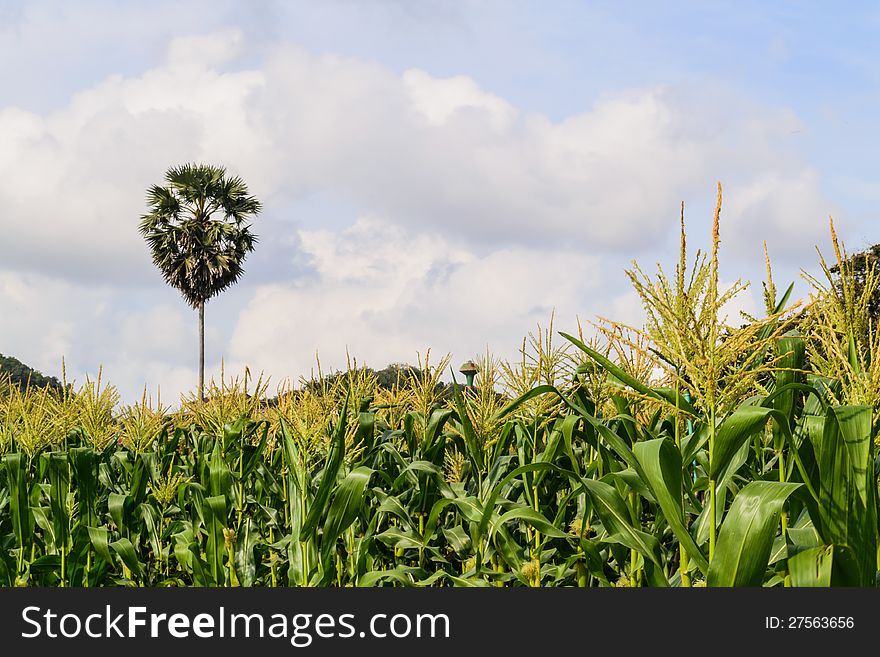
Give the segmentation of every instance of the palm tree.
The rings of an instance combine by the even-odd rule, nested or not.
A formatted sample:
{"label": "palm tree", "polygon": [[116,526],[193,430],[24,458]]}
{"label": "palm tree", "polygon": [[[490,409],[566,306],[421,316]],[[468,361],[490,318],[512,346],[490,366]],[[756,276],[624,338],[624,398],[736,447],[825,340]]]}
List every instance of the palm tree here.
{"label": "palm tree", "polygon": [[204,400],[204,303],[235,283],[243,273],[242,263],[257,241],[248,222],[262,210],[261,203],[248,193],[247,185],[238,177],[227,177],[225,167],[200,164],[185,164],[167,170],[165,176],[166,186],[152,185],[147,192],[149,211],[141,217],[140,230],[150,248],[153,261],[168,284],[179,290],[188,304],[198,311],[199,331],[199,398]]}

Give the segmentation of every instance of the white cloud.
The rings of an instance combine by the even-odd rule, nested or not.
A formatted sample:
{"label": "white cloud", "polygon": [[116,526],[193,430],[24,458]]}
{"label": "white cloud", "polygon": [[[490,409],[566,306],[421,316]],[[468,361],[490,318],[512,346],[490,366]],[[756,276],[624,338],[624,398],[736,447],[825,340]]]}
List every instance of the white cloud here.
{"label": "white cloud", "polygon": [[279,218],[283,201],[320,191],[347,200],[361,212],[381,215],[396,224],[493,245],[567,242],[597,250],[647,249],[666,233],[679,199],[710,198],[715,177],[731,179],[731,202],[743,204],[739,241],[758,220],[766,231],[788,234],[793,222],[827,215],[814,170],[802,163],[779,138],[799,124],[790,112],[750,106],[724,90],[710,89],[710,102],[682,88],[652,87],[605,97],[582,112],[556,123],[539,113],[523,113],[464,74],[442,80],[416,68],[399,75],[379,65],[331,54],[315,55],[290,46],[276,47],[259,67],[229,70],[228,60],[247,47],[239,31],[227,31],[172,40],[163,63],[137,77],[112,76],[74,96],[68,106],[44,116],[8,106],[0,111],[0,197],[7,217],[0,255],[8,265],[100,279],[110,267],[118,278],[147,280],[149,264],[136,228],[146,186],[159,181],[166,166],[190,159],[224,162],[243,175],[255,193],[268,201],[266,217]]}
{"label": "white cloud", "polygon": [[458,112],[474,110],[488,114],[490,124],[495,130],[500,132],[510,128],[517,115],[516,109],[500,97],[482,91],[474,80],[465,76],[457,76],[446,79],[437,79],[418,69],[410,69],[405,71],[402,77],[414,106],[427,120],[431,125],[440,126],[445,124]]}
{"label": "white cloud", "polygon": [[[154,392],[161,384],[164,400],[175,401],[180,392],[192,390],[196,386],[197,336],[195,316],[182,303],[174,304],[148,297],[151,302],[140,309],[126,308],[124,294],[109,284],[96,287],[37,274],[0,271],[0,353],[13,356],[47,375],[61,378],[63,360],[69,382],[83,383],[87,375],[94,380],[101,368],[104,381],[110,381],[120,389],[126,402],[139,399],[145,384]],[[219,369],[221,342],[216,328],[209,325],[206,331],[209,370]]]}
{"label": "white cloud", "polygon": [[[236,364],[290,377],[309,371],[316,348],[329,364],[342,365],[345,349],[379,367],[393,360],[410,360],[428,347],[466,359],[490,345],[502,354],[555,308],[562,322],[596,314],[637,316],[630,297],[621,297],[622,277],[600,290],[603,254],[655,250],[675,227],[678,201],[711,201],[716,177],[726,181],[724,237],[734,244],[755,246],[757,232],[768,236],[773,254],[800,253],[828,212],[816,173],[784,140],[800,123],[789,111],[755,106],[720,88],[648,87],[612,94],[562,121],[522,109],[463,74],[441,79],[414,67],[400,74],[380,65],[334,54],[313,54],[289,45],[268,48],[260,61],[234,59],[254,48],[236,30],[171,40],[162,62],[139,75],[114,75],[75,94],[67,105],[47,114],[0,106],[0,223],[0,348],[52,372],[61,353],[81,371],[94,371],[99,362],[127,394],[160,382],[169,394],[192,386],[196,324],[153,269],[137,228],[147,186],[160,181],[166,167],[187,160],[222,162],[241,175],[267,207],[256,228],[262,241],[248,263],[272,275],[258,283],[236,321],[209,329],[209,359],[214,370],[223,352]],[[321,194],[340,200],[352,213],[335,219],[347,229],[321,227],[307,217],[294,223],[302,199]],[[310,265],[297,280],[284,279],[286,268],[260,265],[260,257]]]}
{"label": "white cloud", "polygon": [[772,254],[780,254],[790,260],[794,255],[802,266],[812,265],[814,258],[814,246],[826,244],[828,233],[828,215],[837,214],[836,207],[832,205],[821,195],[818,177],[814,171],[791,172],[769,172],[741,184],[735,185],[726,192],[725,230],[731,234],[734,246],[739,252],[750,251],[756,256],[761,253],[761,242],[765,239]]}
{"label": "white cloud", "polygon": [[166,55],[166,63],[169,68],[193,68],[197,72],[208,67],[214,67],[227,63],[241,53],[243,45],[243,36],[241,32],[232,28],[209,34],[178,37],[170,42]]}
{"label": "white cloud", "polygon": [[525,333],[538,322],[547,322],[554,307],[559,318],[573,325],[575,315],[598,284],[597,259],[564,249],[528,249],[513,246],[481,257],[465,247],[435,235],[414,235],[377,219],[362,219],[340,233],[303,231],[302,242],[319,276],[291,283],[262,286],[241,314],[230,344],[230,362],[239,367],[246,363],[275,377],[296,377],[311,371],[316,349],[324,367],[345,367],[346,352],[377,367],[400,361],[416,362],[416,354],[431,347],[435,353],[452,352],[459,361],[481,353],[488,344],[499,355],[512,355]]}
{"label": "white cloud", "polygon": [[[168,63],[137,78],[112,77],[76,95],[65,109],[42,116],[15,108],[0,109],[0,137],[5,147],[0,155],[0,197],[8,220],[4,220],[0,256],[6,267],[58,273],[69,279],[106,280],[108,269],[116,280],[148,280],[149,259],[137,229],[147,185],[158,182],[167,166],[183,161],[207,159],[244,165],[261,160],[262,141],[248,126],[242,107],[244,99],[261,79],[256,72],[220,74],[205,67],[220,51],[234,46],[240,36],[233,32],[200,39],[173,42]],[[187,61],[186,51],[209,50],[208,56]]]}
{"label": "white cloud", "polygon": [[47,374],[60,372],[62,356],[69,356],[82,346],[77,343],[83,332],[81,327],[92,321],[99,323],[105,320],[107,305],[111,295],[108,289],[91,289],[36,274],[19,274],[0,271],[0,344],[2,353],[17,357]]}

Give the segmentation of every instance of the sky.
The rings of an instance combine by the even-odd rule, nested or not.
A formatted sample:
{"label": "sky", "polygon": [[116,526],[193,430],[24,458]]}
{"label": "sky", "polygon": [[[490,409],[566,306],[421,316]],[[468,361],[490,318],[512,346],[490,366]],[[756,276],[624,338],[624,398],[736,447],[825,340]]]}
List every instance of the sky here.
{"label": "sky", "polygon": [[797,297],[809,292],[799,273],[817,271],[816,247],[829,256],[828,215],[851,252],[880,242],[880,137],[875,125],[880,111],[880,9],[873,3],[743,2],[556,2],[403,0],[59,2],[1,0],[0,5],[0,292],[0,351],[57,377],[63,357],[69,379],[94,378],[99,368],[129,402],[160,386],[166,401],[193,389],[197,380],[197,316],[161,278],[137,229],[149,185],[161,183],[166,168],[186,162],[218,163],[243,179],[265,207],[252,226],[259,239],[239,284],[206,304],[207,375],[262,371],[275,384],[310,374],[318,356],[325,371],[345,367],[348,356],[372,367],[450,353],[453,365],[491,350],[498,358],[514,358],[525,334],[554,317],[559,330],[603,316],[638,325],[644,315],[624,273],[634,259],[646,270],[674,265],[682,200],[692,246],[707,247],[717,182],[722,182],[721,279],[728,284],[740,278],[752,284],[730,311],[760,309],[766,240],[779,288],[795,281]]}

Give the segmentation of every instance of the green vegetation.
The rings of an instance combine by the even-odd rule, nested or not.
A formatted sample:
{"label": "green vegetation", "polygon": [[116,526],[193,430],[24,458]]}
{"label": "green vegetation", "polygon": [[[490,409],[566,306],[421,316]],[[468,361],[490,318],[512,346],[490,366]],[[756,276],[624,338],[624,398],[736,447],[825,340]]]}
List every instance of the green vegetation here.
{"label": "green vegetation", "polygon": [[0,354],[0,379],[19,388],[25,388],[29,386],[33,388],[50,388],[59,394],[62,389],[62,384],[56,377],[46,376],[30,367],[13,357]]}
{"label": "green vegetation", "polygon": [[832,232],[836,272],[825,261],[804,308],[787,305],[792,288],[778,295],[768,261],[764,317],[728,322],[721,311],[746,285],[720,290],[718,272],[721,188],[708,254],[689,258],[682,217],[681,248],[675,272],[649,274],[635,266],[628,273],[646,308],[648,321],[642,330],[599,319],[590,332],[556,333],[551,325],[528,336],[515,363],[481,358],[475,387],[441,385],[450,359],[419,362],[416,374],[398,367],[393,382],[362,366],[279,391],[269,404],[266,383],[249,377],[210,382],[207,395],[186,396],[174,412],[146,400],[120,409],[114,388],[91,381],[67,395],[12,388],[0,403],[0,584],[54,586],[684,586],[875,586],[878,567],[876,448],[880,402],[880,341],[869,308],[879,282],[872,267],[859,275]]}

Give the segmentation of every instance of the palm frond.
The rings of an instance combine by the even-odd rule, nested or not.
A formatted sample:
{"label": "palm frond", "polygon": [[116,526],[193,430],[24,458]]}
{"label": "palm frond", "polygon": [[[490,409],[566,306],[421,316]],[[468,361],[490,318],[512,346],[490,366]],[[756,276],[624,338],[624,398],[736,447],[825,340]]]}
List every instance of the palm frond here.
{"label": "palm frond", "polygon": [[166,187],[152,186],[147,191],[148,212],[142,216],[139,228],[150,249],[153,261],[168,284],[179,290],[188,304],[195,308],[237,282],[244,272],[243,262],[258,240],[251,230],[249,220],[261,212],[262,204],[248,193],[247,187],[240,177],[227,175],[224,167],[202,164],[185,164],[168,169],[165,175]]}

